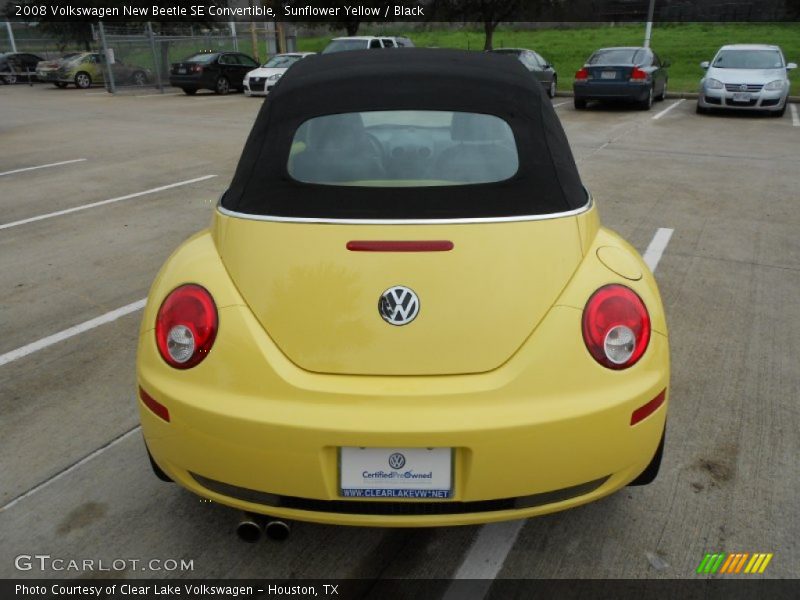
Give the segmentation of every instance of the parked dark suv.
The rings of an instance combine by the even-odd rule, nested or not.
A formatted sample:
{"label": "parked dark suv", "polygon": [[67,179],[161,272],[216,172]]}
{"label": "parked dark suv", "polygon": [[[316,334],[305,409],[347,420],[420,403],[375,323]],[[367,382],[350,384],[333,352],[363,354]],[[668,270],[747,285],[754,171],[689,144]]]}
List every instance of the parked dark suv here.
{"label": "parked dark suv", "polygon": [[172,63],[170,71],[170,85],[181,88],[187,95],[194,95],[198,89],[209,89],[218,94],[226,94],[233,88],[243,91],[243,77],[250,71],[258,67],[258,63],[250,56],[237,52],[215,52],[213,53],[198,53],[177,63]]}

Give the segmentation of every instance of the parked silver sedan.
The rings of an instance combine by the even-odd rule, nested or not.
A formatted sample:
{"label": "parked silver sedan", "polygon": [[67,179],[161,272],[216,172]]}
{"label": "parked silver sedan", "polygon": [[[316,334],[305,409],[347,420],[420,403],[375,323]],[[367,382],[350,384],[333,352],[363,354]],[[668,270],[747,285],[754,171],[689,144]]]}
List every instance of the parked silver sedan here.
{"label": "parked silver sedan", "polygon": [[704,113],[715,108],[722,108],[767,111],[774,116],[779,117],[785,113],[790,86],[787,72],[798,67],[795,63],[787,63],[779,46],[758,44],[737,44],[722,46],[710,63],[706,61],[699,65],[707,71],[702,80],[697,106],[697,113]]}

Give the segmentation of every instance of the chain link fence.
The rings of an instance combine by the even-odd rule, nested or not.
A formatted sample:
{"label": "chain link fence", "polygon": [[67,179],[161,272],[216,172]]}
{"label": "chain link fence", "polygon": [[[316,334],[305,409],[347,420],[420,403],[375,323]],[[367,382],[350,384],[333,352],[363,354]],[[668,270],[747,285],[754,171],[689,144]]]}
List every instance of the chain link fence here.
{"label": "chain link fence", "polygon": [[[292,52],[296,47],[296,35],[292,32],[287,36],[272,23],[238,23],[235,27],[222,23],[220,28],[211,30],[190,26],[169,28],[168,33],[156,32],[150,23],[139,23],[126,25],[97,23],[92,25],[92,41],[86,45],[58,41],[42,35],[35,24],[13,23],[7,26],[3,22],[0,26],[0,52],[30,53],[46,61],[58,59],[67,54],[76,54],[58,76],[53,76],[52,82],[61,87],[72,84],[82,87],[102,85],[111,93],[123,93],[144,88],[162,91],[169,87],[170,65],[198,52],[239,51],[252,56],[262,63],[283,48]],[[34,65],[25,79],[33,81]]]}

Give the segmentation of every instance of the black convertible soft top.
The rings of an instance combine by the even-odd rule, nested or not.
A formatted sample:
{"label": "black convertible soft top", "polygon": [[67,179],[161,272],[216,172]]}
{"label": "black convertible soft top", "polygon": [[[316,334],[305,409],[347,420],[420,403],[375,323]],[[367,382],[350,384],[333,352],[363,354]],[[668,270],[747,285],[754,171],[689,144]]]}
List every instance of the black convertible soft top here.
{"label": "black convertible soft top", "polygon": [[[583,207],[588,202],[569,145],[556,113],[538,83],[517,59],[499,54],[436,49],[360,50],[308,57],[292,66],[266,98],[248,139],[230,187],[221,201],[222,208],[242,213],[282,217],[348,219],[424,219],[504,217],[559,213]],[[413,187],[367,187],[302,183],[289,176],[287,162],[295,131],[308,119],[324,115],[381,110],[436,110],[495,115],[508,122],[516,140],[519,166],[515,175],[505,181],[478,184]]]}

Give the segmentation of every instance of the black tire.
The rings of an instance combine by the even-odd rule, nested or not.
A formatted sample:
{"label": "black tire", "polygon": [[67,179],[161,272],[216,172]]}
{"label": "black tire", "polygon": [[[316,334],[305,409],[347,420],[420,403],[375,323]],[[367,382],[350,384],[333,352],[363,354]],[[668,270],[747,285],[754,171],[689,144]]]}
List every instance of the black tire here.
{"label": "black tire", "polygon": [[664,84],[661,92],[657,98],[658,101],[664,101],[666,98],[667,89],[668,85],[668,80],[664,80]]}
{"label": "black tire", "polygon": [[134,85],[140,86],[144,86],[148,81],[146,73],[142,71],[135,71],[131,76],[131,80]]}
{"label": "black tire", "polygon": [[581,99],[576,97],[574,99],[574,108],[577,110],[582,110],[586,108],[587,106],[587,102],[585,99]]}
{"label": "black tire", "polygon": [[5,73],[2,77],[4,84],[11,85],[17,83],[17,77],[16,73],[12,72]]}
{"label": "black tire", "polygon": [[215,84],[214,92],[219,95],[224,95],[228,94],[231,88],[229,80],[225,76],[220,76],[217,80]]}
{"label": "black tire", "polygon": [[652,483],[656,478],[659,472],[664,450],[665,438],[665,431],[664,431],[655,454],[651,461],[642,473],[631,482],[627,486],[642,486]]}
{"label": "black tire", "polygon": [[82,71],[76,74],[74,78],[74,83],[78,89],[89,89],[92,84],[92,79],[90,74],[86,72]]}
{"label": "black tire", "polygon": [[151,467],[154,473],[158,479],[165,482],[172,483],[173,481],[158,465],[153,458],[148,448],[147,452]]}
{"label": "black tire", "polygon": [[640,102],[639,107],[642,110],[649,111],[652,107],[654,100],[654,92],[652,84],[649,88],[647,97],[644,101]]}
{"label": "black tire", "polygon": [[553,80],[548,88],[547,93],[548,97],[552,99],[556,96],[557,84],[557,78],[554,74]]}
{"label": "black tire", "polygon": [[196,94],[197,93],[197,89],[193,88],[182,88],[183,92],[187,95],[191,96]]}
{"label": "black tire", "polygon": [[68,85],[67,83],[63,82],[54,82],[54,84],[57,88],[61,89],[65,89]]}
{"label": "black tire", "polygon": [[770,112],[770,115],[775,118],[779,118],[783,117],[786,111],[786,108],[788,104],[788,97],[783,107],[780,110],[776,111]]}
{"label": "black tire", "polygon": [[703,107],[698,103],[696,106],[696,114],[707,114],[710,112],[708,108]]}

